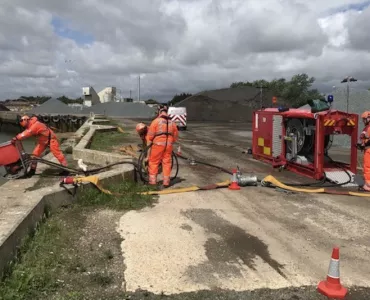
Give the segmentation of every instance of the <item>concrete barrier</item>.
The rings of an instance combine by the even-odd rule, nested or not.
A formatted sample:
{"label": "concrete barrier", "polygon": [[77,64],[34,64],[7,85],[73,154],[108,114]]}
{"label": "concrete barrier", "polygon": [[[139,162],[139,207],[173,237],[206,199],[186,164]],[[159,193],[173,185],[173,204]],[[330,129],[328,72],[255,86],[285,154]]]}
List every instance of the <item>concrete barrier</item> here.
{"label": "concrete barrier", "polygon": [[[51,213],[63,205],[72,203],[74,199],[73,193],[74,187],[61,188],[58,184],[32,191],[25,191],[37,182],[37,178],[26,179],[10,181],[1,186],[0,221],[0,275],[2,275],[12,264],[22,243],[29,233],[36,229],[38,224]],[[82,137],[78,144],[73,151],[73,157],[77,159],[81,158],[86,162],[103,165],[107,163],[111,163],[121,161],[130,157],[97,151],[86,149],[92,137],[96,130],[116,130],[116,128],[111,126],[99,126],[91,125],[93,120],[89,119],[85,123],[76,133],[76,137]],[[97,175],[102,183],[116,181],[121,181],[130,179],[134,179],[135,174],[133,165],[117,165],[110,170]],[[75,140],[69,139],[62,146],[72,147]],[[56,159],[49,153],[45,158],[52,161]],[[46,170],[48,167],[44,165],[40,165],[39,170]],[[91,184],[84,184],[83,188],[91,188]],[[89,131],[84,137],[83,134],[89,127]],[[82,190],[77,189],[77,195]]]}

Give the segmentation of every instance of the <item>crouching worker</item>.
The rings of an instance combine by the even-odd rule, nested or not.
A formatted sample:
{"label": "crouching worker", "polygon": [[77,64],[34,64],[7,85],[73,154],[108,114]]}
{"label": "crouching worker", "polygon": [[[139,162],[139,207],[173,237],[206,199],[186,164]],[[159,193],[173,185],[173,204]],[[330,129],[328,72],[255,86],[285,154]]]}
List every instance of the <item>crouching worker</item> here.
{"label": "crouching worker", "polygon": [[[40,157],[47,147],[49,147],[52,153],[63,166],[67,166],[67,162],[64,156],[59,147],[59,143],[55,134],[47,125],[38,121],[37,117],[33,117],[23,116],[20,121],[20,125],[24,128],[27,128],[23,132],[19,134],[11,140],[14,142],[17,140],[22,140],[33,136],[37,137],[37,144],[32,154],[33,156]],[[30,171],[26,174],[30,177],[34,175],[36,171],[37,165],[37,161],[32,161]],[[68,175],[68,171],[62,171],[59,175]]]}
{"label": "crouching worker", "polygon": [[169,187],[172,165],[172,158],[173,144],[178,140],[178,132],[177,125],[167,116],[167,108],[163,106],[159,111],[158,117],[152,121],[147,134],[147,146],[149,147],[148,154],[148,160],[149,182],[150,185],[157,185],[157,177],[160,163],[162,164],[163,174],[163,187]]}
{"label": "crouching worker", "polygon": [[136,131],[140,137],[142,141],[142,147],[143,151],[145,149],[147,144],[146,139],[146,138],[148,131],[148,127],[143,123],[138,123],[136,126]]}
{"label": "crouching worker", "polygon": [[368,191],[370,192],[370,111],[365,111],[361,116],[362,119],[365,126],[363,130],[360,135],[360,142],[359,147],[364,153],[363,164],[364,182],[363,190]]}

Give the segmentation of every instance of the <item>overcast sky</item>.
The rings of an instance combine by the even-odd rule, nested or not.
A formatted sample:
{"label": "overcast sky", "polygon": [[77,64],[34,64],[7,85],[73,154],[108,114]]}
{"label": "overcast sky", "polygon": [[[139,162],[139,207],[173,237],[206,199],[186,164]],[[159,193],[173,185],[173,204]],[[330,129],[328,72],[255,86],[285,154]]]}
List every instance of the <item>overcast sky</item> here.
{"label": "overcast sky", "polygon": [[207,89],[227,87],[234,81],[244,81],[265,78],[287,77],[304,72],[316,78],[317,86],[324,92],[340,85],[341,79],[349,74],[361,80],[355,85],[365,88],[370,88],[370,1],[344,0],[139,0],[132,1],[115,0],[0,0],[0,99],[13,98],[23,95],[65,95],[74,97],[82,95],[82,86],[92,86],[98,91],[107,86],[115,86],[128,98],[130,89],[135,99],[137,92],[137,76],[141,74],[141,99],[151,98],[168,101],[175,93],[186,92],[194,93]]}

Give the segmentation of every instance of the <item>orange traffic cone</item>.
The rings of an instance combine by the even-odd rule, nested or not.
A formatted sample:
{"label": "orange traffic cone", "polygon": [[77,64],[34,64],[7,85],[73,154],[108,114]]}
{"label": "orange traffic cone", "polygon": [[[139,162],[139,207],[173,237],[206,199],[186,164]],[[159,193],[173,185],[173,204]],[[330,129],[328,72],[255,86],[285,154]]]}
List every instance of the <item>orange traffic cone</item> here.
{"label": "orange traffic cone", "polygon": [[180,156],[182,155],[181,148],[181,146],[178,146],[177,153],[176,154]]}
{"label": "orange traffic cone", "polygon": [[333,248],[331,259],[327,276],[327,279],[319,283],[317,288],[320,293],[324,295],[330,299],[344,299],[347,293],[347,289],[342,286],[340,282],[340,278],[339,257],[339,247]]}
{"label": "orange traffic cone", "polygon": [[237,170],[235,169],[232,170],[233,175],[232,182],[229,186],[228,188],[231,190],[240,190],[240,186],[238,184],[236,176]]}

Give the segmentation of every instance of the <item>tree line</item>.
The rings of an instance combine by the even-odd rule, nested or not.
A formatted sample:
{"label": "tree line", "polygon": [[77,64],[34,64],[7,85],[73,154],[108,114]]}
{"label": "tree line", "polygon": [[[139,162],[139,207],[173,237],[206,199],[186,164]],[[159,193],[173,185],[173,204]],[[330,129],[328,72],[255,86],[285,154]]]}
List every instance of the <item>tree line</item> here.
{"label": "tree line", "polygon": [[294,75],[290,80],[284,78],[274,79],[269,81],[262,79],[251,82],[235,82],[230,85],[230,88],[236,88],[245,86],[249,86],[257,88],[261,88],[262,87],[270,91],[277,97],[279,103],[279,98],[286,104],[296,108],[305,104],[310,100],[325,100],[325,98],[317,89],[313,89],[312,86],[315,80],[315,77],[309,77],[306,73]]}
{"label": "tree line", "polygon": [[[270,81],[263,79],[253,81],[239,82],[235,82],[230,85],[230,88],[235,88],[247,86],[258,88],[262,88],[266,91],[272,92],[278,99],[278,103],[281,102],[293,107],[298,107],[307,103],[308,101],[316,99],[321,100],[325,100],[324,96],[316,89],[312,88],[312,86],[315,81],[315,77],[309,77],[306,73],[294,75],[290,80],[283,78],[274,79]],[[26,101],[32,103],[41,104],[52,98],[48,96],[21,96],[20,98],[12,100],[9,99],[4,102],[19,100]],[[168,107],[174,105],[191,96],[193,94],[184,92],[173,96],[171,100],[167,102]],[[69,98],[63,95],[57,99],[67,104],[72,103],[77,103],[82,104],[83,100],[81,97],[77,98]],[[148,104],[157,104],[160,102],[152,98],[145,101]]]}

